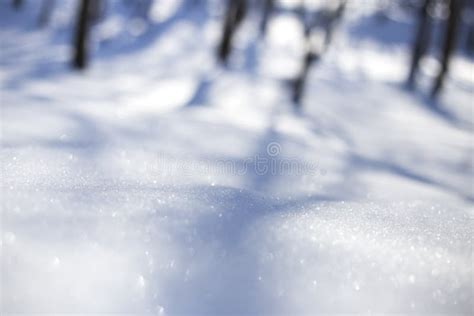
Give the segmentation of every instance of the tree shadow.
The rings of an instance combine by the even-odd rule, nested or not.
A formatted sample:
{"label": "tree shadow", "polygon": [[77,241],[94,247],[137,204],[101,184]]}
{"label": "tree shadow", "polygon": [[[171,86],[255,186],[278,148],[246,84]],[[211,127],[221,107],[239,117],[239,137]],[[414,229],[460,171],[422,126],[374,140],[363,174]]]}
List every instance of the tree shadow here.
{"label": "tree shadow", "polygon": [[193,94],[189,100],[185,103],[184,107],[193,107],[205,104],[208,98],[209,93],[214,83],[215,79],[208,76],[207,76],[200,79],[196,88]]}
{"label": "tree shadow", "polygon": [[380,14],[376,13],[357,19],[349,29],[350,37],[360,41],[373,41],[386,46],[395,46],[408,44],[415,32],[415,28],[412,20],[407,17],[403,20],[396,20],[387,16],[381,17]]}
{"label": "tree shadow", "polygon": [[436,180],[428,176],[396,163],[389,160],[384,160],[369,158],[358,154],[352,153],[347,161],[354,167],[351,168],[357,172],[364,170],[372,170],[384,172],[395,175],[442,190],[458,196],[468,202],[474,202],[474,196],[467,193],[462,192],[454,186]]}
{"label": "tree shadow", "polygon": [[467,121],[462,119],[457,115],[451,111],[447,108],[445,103],[442,99],[442,95],[434,98],[422,92],[417,92],[414,87],[412,87],[406,83],[401,83],[397,85],[389,84],[388,85],[397,87],[402,91],[408,96],[417,98],[421,102],[417,102],[425,109],[438,118],[449,124],[454,127],[462,130],[469,131],[473,129],[473,125]]}

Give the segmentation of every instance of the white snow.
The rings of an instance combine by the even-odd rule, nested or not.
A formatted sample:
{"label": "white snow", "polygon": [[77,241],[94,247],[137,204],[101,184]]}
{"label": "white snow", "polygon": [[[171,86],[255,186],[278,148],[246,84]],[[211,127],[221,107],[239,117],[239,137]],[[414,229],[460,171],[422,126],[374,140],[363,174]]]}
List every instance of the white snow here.
{"label": "white snow", "polygon": [[[3,313],[146,313],[162,315],[191,314],[293,314],[364,313],[468,314],[472,312],[472,200],[472,108],[474,65],[471,59],[456,55],[452,74],[439,104],[441,113],[430,108],[422,92],[408,92],[402,86],[408,63],[407,38],[384,42],[362,32],[360,12],[350,12],[323,61],[312,69],[301,113],[294,111],[289,102],[289,92],[283,81],[298,71],[298,26],[291,15],[274,17],[267,41],[253,45],[255,25],[246,21],[230,68],[222,69],[215,64],[214,48],[219,36],[220,18],[211,7],[208,19],[201,10],[179,14],[168,24],[178,6],[168,0],[165,11],[138,39],[123,32],[127,18],[112,10],[110,25],[102,26],[104,39],[98,35],[90,68],[82,74],[68,69],[71,2],[63,2],[50,27],[41,31],[33,26],[37,3],[31,2],[20,12],[12,11],[8,2],[1,3],[0,54],[2,150],[1,309]],[[393,19],[385,23],[402,23],[407,30],[409,23]]]}

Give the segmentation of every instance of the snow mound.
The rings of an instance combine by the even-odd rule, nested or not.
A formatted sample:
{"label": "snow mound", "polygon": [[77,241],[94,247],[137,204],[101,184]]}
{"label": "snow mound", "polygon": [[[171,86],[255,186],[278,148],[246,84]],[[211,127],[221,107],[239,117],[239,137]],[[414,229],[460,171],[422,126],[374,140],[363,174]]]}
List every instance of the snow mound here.
{"label": "snow mound", "polygon": [[261,276],[264,281],[263,290],[264,296],[273,303],[275,308],[272,312],[281,312],[285,314],[344,313],[354,312],[367,313],[469,313],[472,309],[472,264],[471,237],[472,221],[466,211],[421,202],[399,203],[339,203],[313,203],[299,207],[294,206],[279,217],[268,217],[254,225],[255,232],[253,245],[260,250]]}
{"label": "snow mound", "polygon": [[[114,186],[105,189],[101,186],[57,190],[18,190],[6,194],[2,251],[3,268],[8,271],[3,280],[3,304],[7,311],[24,312],[116,312],[178,314],[184,313],[217,314],[229,312],[251,314],[271,313],[366,312],[448,312],[467,313],[471,308],[471,221],[467,211],[422,203],[338,203],[278,201],[244,190],[218,186],[162,187],[138,188]],[[42,216],[46,210],[50,216]]]}

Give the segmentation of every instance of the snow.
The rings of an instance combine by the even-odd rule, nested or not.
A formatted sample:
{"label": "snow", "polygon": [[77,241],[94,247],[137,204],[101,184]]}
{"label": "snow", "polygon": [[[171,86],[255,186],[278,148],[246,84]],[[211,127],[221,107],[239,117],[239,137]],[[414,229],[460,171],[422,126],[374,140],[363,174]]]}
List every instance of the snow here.
{"label": "snow", "polygon": [[[1,310],[5,313],[128,313],[168,315],[185,314],[287,314],[368,313],[469,314],[473,309],[472,284],[472,107],[474,62],[463,55],[456,56],[450,80],[436,108],[423,96],[428,69],[421,80],[422,92],[411,92],[402,87],[408,64],[407,38],[396,36],[380,41],[381,30],[371,35],[356,9],[346,18],[324,60],[311,71],[301,112],[293,110],[284,82],[298,70],[300,29],[291,13],[273,18],[266,41],[254,45],[256,24],[245,23],[230,65],[226,70],[215,64],[214,50],[221,22],[212,0],[207,11],[189,11],[169,0],[140,37],[120,30],[128,28],[118,2],[96,40],[91,67],[82,74],[68,70],[71,1],[65,1],[55,13],[51,28],[40,30],[33,26],[37,3],[28,1],[25,9],[14,13],[7,3],[1,3],[0,56],[2,149]],[[396,24],[409,22],[399,19],[386,22]]]}
{"label": "snow", "polygon": [[294,201],[282,201],[275,205],[271,199],[245,190],[218,186],[156,188],[108,186],[54,190],[49,188],[7,194],[6,208],[13,212],[4,216],[5,224],[11,231],[6,232],[4,267],[9,273],[3,275],[4,296],[3,303],[14,311],[74,311],[149,313],[160,307],[170,314],[193,313],[213,314],[229,311],[240,313],[290,313],[391,311],[396,312],[467,312],[471,302],[471,227],[469,218],[463,210],[419,202],[373,203]]}

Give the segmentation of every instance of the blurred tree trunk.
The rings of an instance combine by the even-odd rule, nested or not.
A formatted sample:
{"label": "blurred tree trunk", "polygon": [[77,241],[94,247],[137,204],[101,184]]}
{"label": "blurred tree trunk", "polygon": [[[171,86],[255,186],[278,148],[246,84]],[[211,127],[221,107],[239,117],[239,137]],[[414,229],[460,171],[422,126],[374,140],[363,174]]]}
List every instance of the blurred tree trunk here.
{"label": "blurred tree trunk", "polygon": [[140,16],[147,20],[149,19],[151,9],[153,5],[153,0],[142,0],[140,4],[140,10],[139,8]]}
{"label": "blurred tree trunk", "polygon": [[453,52],[455,48],[457,33],[459,22],[462,4],[462,0],[450,0],[449,7],[450,12],[446,27],[444,38],[443,50],[441,60],[441,68],[439,73],[434,83],[431,93],[431,97],[436,97],[439,93],[443,86],[444,81],[449,68],[449,63],[451,59]]}
{"label": "blurred tree trunk", "polygon": [[54,6],[54,0],[43,0],[41,5],[40,12],[38,20],[38,26],[42,27],[46,26],[49,22]]}
{"label": "blurred tree trunk", "polygon": [[474,52],[474,24],[472,24],[468,26],[468,33],[466,43],[466,49],[468,53],[473,54]]}
{"label": "blurred tree trunk", "polygon": [[87,66],[88,58],[88,43],[89,19],[90,5],[92,0],[81,0],[78,7],[78,12],[77,16],[75,32],[74,41],[74,48],[72,66],[77,69],[83,69]]}
{"label": "blurred tree trunk", "polygon": [[92,0],[90,4],[89,12],[88,15],[89,23],[94,24],[101,20],[103,9],[103,4],[104,0]]}
{"label": "blurred tree trunk", "polygon": [[303,59],[303,64],[300,72],[294,82],[292,100],[296,106],[301,105],[301,99],[303,95],[305,83],[311,66],[315,61],[319,61],[320,57],[319,53],[312,52],[311,50],[307,49]]}
{"label": "blurred tree trunk", "polygon": [[23,4],[23,0],[12,0],[12,4],[13,8],[17,9],[16,10],[20,9]]}
{"label": "blurred tree trunk", "polygon": [[432,0],[423,0],[423,3],[420,9],[419,14],[418,28],[415,40],[413,45],[411,66],[407,82],[410,87],[413,87],[415,83],[415,78],[419,67],[419,63],[422,57],[426,51],[430,41],[431,25],[431,21],[429,15],[429,10]]}
{"label": "blurred tree trunk", "polygon": [[246,13],[246,0],[229,0],[224,23],[222,37],[218,49],[218,58],[224,63],[226,63],[231,50],[232,42],[235,32],[243,19]]}
{"label": "blurred tree trunk", "polygon": [[[305,52],[301,70],[294,82],[292,100],[296,106],[300,106],[305,84],[311,65],[318,62],[321,58],[321,57],[328,48],[332,39],[333,33],[337,24],[342,17],[346,6],[346,0],[340,0],[336,9],[330,10],[322,10],[318,17],[319,21],[313,22],[309,26],[305,26]],[[320,37],[317,44],[312,37],[316,26],[318,26],[318,32],[320,32]]]}
{"label": "blurred tree trunk", "polygon": [[267,30],[268,22],[269,19],[274,7],[274,0],[263,0],[264,2],[264,4],[262,18],[260,26],[260,34],[264,36],[265,36]]}
{"label": "blurred tree trunk", "polygon": [[339,6],[337,8],[333,13],[325,30],[324,42],[323,51],[327,50],[328,47],[332,40],[333,35],[336,25],[341,19],[345,9],[347,2],[347,0],[340,0]]}

